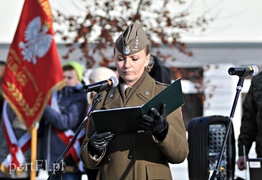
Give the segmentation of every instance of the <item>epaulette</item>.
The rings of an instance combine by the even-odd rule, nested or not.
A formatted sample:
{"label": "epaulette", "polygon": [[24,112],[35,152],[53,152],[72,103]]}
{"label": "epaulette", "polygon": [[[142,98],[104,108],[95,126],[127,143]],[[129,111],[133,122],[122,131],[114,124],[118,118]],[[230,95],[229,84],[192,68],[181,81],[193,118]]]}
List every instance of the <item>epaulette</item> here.
{"label": "epaulette", "polygon": [[157,82],[155,83],[159,85],[168,86],[170,84],[163,83],[158,81],[154,81]]}

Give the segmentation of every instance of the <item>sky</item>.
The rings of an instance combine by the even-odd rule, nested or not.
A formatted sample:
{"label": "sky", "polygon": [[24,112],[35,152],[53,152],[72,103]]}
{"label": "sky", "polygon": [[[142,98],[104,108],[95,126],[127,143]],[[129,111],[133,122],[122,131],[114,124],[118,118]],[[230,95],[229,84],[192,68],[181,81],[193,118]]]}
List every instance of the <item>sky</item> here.
{"label": "sky", "polygon": [[[195,31],[182,34],[182,39],[186,42],[257,42],[262,42],[262,25],[261,21],[262,13],[261,9],[262,5],[262,0],[188,0],[183,0],[186,2],[184,8],[189,10],[190,14],[189,19],[193,19],[199,15],[203,15],[214,20],[208,24],[206,31],[202,32]],[[23,5],[24,0],[0,0],[0,43],[10,43],[13,38]],[[76,14],[84,11],[82,0],[50,0],[52,8],[67,12],[71,14]]]}
{"label": "sky", "polygon": [[197,0],[190,10],[192,16],[198,13],[205,13],[209,17],[214,18],[214,21],[210,23],[207,27],[207,31],[203,33],[188,34],[184,34],[185,40],[188,41],[200,41],[207,42],[205,41],[220,42],[262,42],[262,22],[261,24],[262,13],[261,8],[262,4],[262,0],[251,0],[253,1],[245,0]]}

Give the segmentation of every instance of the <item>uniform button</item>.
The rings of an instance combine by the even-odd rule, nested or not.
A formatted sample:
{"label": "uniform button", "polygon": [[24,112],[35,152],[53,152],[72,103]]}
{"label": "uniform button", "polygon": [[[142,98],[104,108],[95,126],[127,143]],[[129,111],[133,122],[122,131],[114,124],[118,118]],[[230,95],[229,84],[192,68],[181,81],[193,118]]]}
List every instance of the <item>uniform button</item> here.
{"label": "uniform button", "polygon": [[107,158],[107,159],[108,164],[111,160],[110,158]]}
{"label": "uniform button", "polygon": [[133,157],[134,156],[130,154],[129,156],[128,154],[128,159],[132,159]]}

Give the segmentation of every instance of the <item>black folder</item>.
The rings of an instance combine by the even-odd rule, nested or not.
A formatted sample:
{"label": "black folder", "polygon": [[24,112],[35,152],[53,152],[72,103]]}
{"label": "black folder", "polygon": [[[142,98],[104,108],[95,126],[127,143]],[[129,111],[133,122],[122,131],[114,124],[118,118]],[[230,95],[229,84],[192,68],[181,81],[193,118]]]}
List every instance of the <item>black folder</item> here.
{"label": "black folder", "polygon": [[121,134],[138,133],[143,131],[139,126],[139,121],[142,115],[147,114],[152,107],[156,108],[160,112],[161,107],[165,102],[166,106],[166,116],[168,115],[185,103],[184,102],[181,85],[181,80],[177,79],[145,104],[141,106],[126,107],[122,108],[118,108],[103,110],[95,110],[91,113],[91,117],[92,117],[98,133],[105,132],[109,131],[115,134]]}

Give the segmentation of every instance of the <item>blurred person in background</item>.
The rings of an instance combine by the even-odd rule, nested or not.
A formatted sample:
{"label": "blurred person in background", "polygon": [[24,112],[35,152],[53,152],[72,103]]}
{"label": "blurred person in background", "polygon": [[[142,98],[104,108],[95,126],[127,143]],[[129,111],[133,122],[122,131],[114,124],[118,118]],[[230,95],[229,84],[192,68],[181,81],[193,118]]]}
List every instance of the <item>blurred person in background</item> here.
{"label": "blurred person in background", "polygon": [[242,105],[242,116],[241,120],[240,133],[238,139],[238,155],[239,157],[237,161],[237,165],[239,170],[243,170],[246,169],[246,162],[248,159],[248,155],[252,145],[254,141],[255,143],[255,148],[257,157],[262,158],[262,72],[260,72],[260,73],[253,77],[251,81],[251,85]]}
{"label": "blurred person in background", "polygon": [[[19,120],[7,101],[4,101],[3,105],[3,109],[0,124],[0,162],[1,166],[0,171],[0,179],[9,179],[30,180],[30,171],[23,171],[23,169],[30,169],[29,165],[31,157],[31,148],[30,144],[31,136],[27,131],[26,125]],[[16,160],[21,167],[21,170],[17,170]],[[37,144],[40,145],[40,143]]]}
{"label": "blurred person in background", "polygon": [[[105,67],[99,67],[91,69],[91,71],[88,76],[88,81],[89,79],[90,84],[99,82],[105,80],[106,80],[113,76],[116,77],[117,77],[117,75],[114,71],[109,68]],[[95,180],[97,175],[98,169],[92,169],[86,168],[86,172],[88,177],[88,180]],[[88,110],[92,106],[93,100],[96,94],[96,92],[92,91],[88,93]]]}
{"label": "blurred person in background", "polygon": [[[8,103],[4,101],[2,94],[2,85],[0,88],[0,108],[1,112],[0,125],[0,161],[1,165],[0,174],[0,179],[12,179],[29,180],[30,176],[29,171],[16,171],[13,169],[11,170],[9,166],[13,161],[15,155],[16,159],[22,164],[30,163],[31,148],[25,145],[24,145],[19,148],[15,144],[11,145],[10,143],[14,143],[20,140],[21,138],[26,140],[27,143],[31,136],[28,134],[26,126],[21,122],[19,120],[14,112]],[[0,83],[2,83],[2,78],[4,74],[6,63],[5,61],[0,61]],[[11,149],[17,149],[16,151],[20,153],[16,153]]]}
{"label": "blurred person in background", "polygon": [[[117,78],[117,76],[116,72],[115,72],[109,68],[105,67],[99,67],[92,69],[90,73],[88,78],[90,83],[90,84],[99,82],[105,80],[106,80],[113,76]],[[88,102],[90,106],[93,102],[93,99],[96,93],[97,92],[92,91],[91,93],[90,91],[90,95],[88,101]]]}
{"label": "blurred person in background", "polygon": [[[5,70],[6,62],[4,61],[0,61],[0,84],[2,84],[2,78],[4,74]],[[4,99],[2,95],[2,86],[0,86],[0,112],[2,115],[2,110]]]}
{"label": "blurred person in background", "polygon": [[[69,61],[62,65],[63,69],[64,78],[66,86],[59,91],[55,93],[52,97],[50,106],[46,106],[40,123],[40,135],[42,139],[43,144],[42,153],[42,159],[47,161],[47,167],[45,167],[49,172],[49,174],[52,173],[53,167],[59,157],[60,157],[76,131],[83,120],[87,112],[87,100],[86,95],[83,91],[83,83],[82,79],[83,75],[83,69],[82,65],[75,61]],[[69,180],[81,180],[83,172],[83,166],[79,158],[81,139],[81,135],[85,132],[83,130],[79,135],[74,144],[70,149],[68,155],[64,158],[65,166],[65,174],[62,174],[62,179]],[[58,177],[54,175],[52,179],[58,179]]]}

